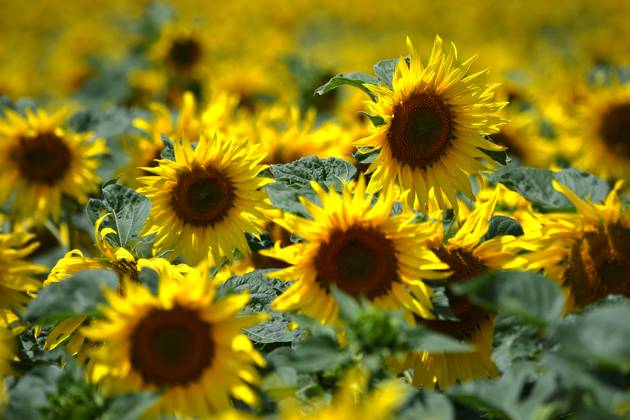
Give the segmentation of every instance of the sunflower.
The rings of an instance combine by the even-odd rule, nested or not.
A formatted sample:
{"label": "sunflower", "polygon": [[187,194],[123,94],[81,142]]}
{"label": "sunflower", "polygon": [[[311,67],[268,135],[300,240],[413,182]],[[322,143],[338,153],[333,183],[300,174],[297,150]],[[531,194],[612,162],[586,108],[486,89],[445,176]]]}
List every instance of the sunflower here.
{"label": "sunflower", "polygon": [[583,105],[579,107],[575,137],[579,140],[582,146],[580,156],[574,164],[579,167],[608,179],[630,179],[630,84],[622,85],[615,84],[607,89],[597,89],[589,94]]}
{"label": "sunflower", "polygon": [[393,78],[393,88],[368,84],[364,85],[377,96],[376,102],[366,101],[370,114],[379,116],[384,120],[384,124],[374,127],[371,135],[355,142],[356,146],[380,151],[367,172],[372,174],[367,192],[376,192],[395,184],[412,191],[409,200],[416,200],[421,210],[427,208],[429,190],[434,189],[440,206],[446,209],[448,203],[457,210],[456,190],[474,200],[468,176],[496,165],[482,149],[500,151],[505,148],[481,137],[497,132],[502,119],[489,114],[498,111],[505,104],[492,102],[494,85],[478,86],[475,82],[485,71],[468,75],[474,57],[455,67],[457,53],[454,46],[449,50],[445,49],[440,38],[436,37],[432,53],[427,66],[423,65],[408,38],[407,42],[410,52],[409,61],[401,59],[396,66]]}
{"label": "sunflower", "polygon": [[385,420],[392,419],[407,397],[407,391],[403,382],[397,379],[391,379],[381,382],[372,391],[368,390],[369,376],[365,369],[355,366],[349,370],[341,380],[337,390],[331,401],[324,405],[313,404],[309,407],[301,407],[292,402],[286,403],[280,402],[281,406],[279,418],[283,420],[313,419],[322,420],[330,420],[359,418],[367,418],[375,420]]}
{"label": "sunflower", "polygon": [[548,276],[562,284],[567,297],[565,311],[570,312],[595,302],[609,295],[616,294],[630,297],[630,211],[622,205],[617,193],[624,183],[620,180],[601,205],[585,202],[567,187],[554,181],[554,187],[565,195],[577,208],[577,214],[553,214],[537,215],[538,227],[537,234],[529,239],[538,245],[539,249],[527,255],[530,269],[543,269]]}
{"label": "sunflower", "polygon": [[[191,268],[182,264],[173,267],[159,258],[143,259],[137,259],[123,247],[113,247],[105,237],[117,232],[111,228],[101,228],[101,224],[111,214],[105,214],[96,221],[94,229],[94,236],[96,247],[100,252],[100,256],[94,258],[84,256],[80,250],[76,249],[69,252],[55,264],[44,283],[47,286],[62,281],[74,274],[82,271],[103,269],[115,271],[119,278],[119,293],[125,294],[124,285],[129,282],[139,282],[139,273],[146,267],[158,271],[171,270],[169,275],[179,280]],[[85,341],[85,337],[81,334],[75,334],[80,327],[89,321],[88,317],[82,315],[68,318],[60,322],[48,333],[45,343],[45,348],[51,350],[64,343],[71,354],[79,354],[80,359],[84,358],[88,349],[93,345]]]}
{"label": "sunflower", "polygon": [[47,271],[47,267],[35,264],[25,260],[40,244],[33,242],[34,235],[22,232],[15,233],[0,234],[0,322],[5,324],[14,318],[10,311],[18,309],[23,309],[25,304],[29,301],[35,291],[41,287],[41,281],[36,278]]}
{"label": "sunflower", "polygon": [[18,218],[33,217],[36,222],[43,223],[49,215],[57,221],[60,215],[62,196],[70,196],[83,205],[87,200],[89,193],[96,191],[100,179],[95,174],[99,164],[97,157],[107,152],[104,140],[100,139],[92,140],[92,134],[88,133],[79,134],[64,130],[61,126],[66,114],[65,109],[50,115],[41,110],[34,112],[27,108],[25,117],[11,110],[5,110],[6,119],[0,122],[0,184],[4,186],[0,193],[0,203],[4,204],[12,198],[11,208]]}
{"label": "sunflower", "polygon": [[210,253],[217,263],[223,257],[231,259],[236,249],[243,255],[249,255],[250,251],[244,233],[261,234],[265,217],[264,212],[271,208],[262,187],[273,180],[258,175],[266,167],[260,163],[265,158],[255,146],[246,141],[216,134],[212,139],[203,131],[194,150],[188,138],[183,137],[174,143],[175,161],[159,160],[159,166],[144,169],[155,175],[138,178],[145,185],[138,190],[151,199],[152,207],[147,223],[146,234],[156,233],[154,251],[159,254],[171,251],[170,257],[183,256],[192,265],[206,259]]}
{"label": "sunflower", "polygon": [[166,413],[203,418],[231,407],[230,397],[235,397],[251,405],[256,403],[257,398],[250,386],[260,381],[256,365],[263,366],[266,362],[240,330],[262,320],[264,315],[235,316],[249,300],[248,294],[233,295],[217,300],[213,285],[193,270],[182,280],[178,280],[164,272],[160,275],[157,297],[141,284],[129,283],[126,295],[122,296],[112,291],[105,291],[109,305],[103,309],[105,319],[93,322],[91,326],[84,328],[83,332],[89,339],[103,343],[93,355],[100,376],[93,378],[104,385],[105,392],[120,393],[139,391],[161,391],[162,395],[152,414]]}
{"label": "sunflower", "polygon": [[212,131],[225,130],[237,105],[238,97],[222,92],[216,92],[210,99],[204,110],[198,115],[196,99],[191,92],[186,92],[181,96],[180,107],[174,115],[167,106],[158,102],[153,103],[149,106],[153,119],[136,118],[133,122],[134,127],[143,132],[143,135],[129,137],[123,142],[123,147],[130,161],[120,171],[121,178],[125,184],[135,187],[142,185],[136,179],[149,174],[141,168],[156,166],[164,146],[162,135],[169,137],[187,136],[190,140],[198,138],[201,130]]}
{"label": "sunflower", "polygon": [[312,220],[289,214],[273,221],[306,241],[283,248],[278,246],[260,253],[287,262],[289,267],[273,273],[275,278],[296,282],[274,301],[272,307],[277,310],[290,310],[297,309],[323,323],[332,322],[337,318],[338,308],[330,289],[333,285],[353,296],[364,296],[378,305],[390,308],[404,308],[421,316],[428,316],[430,312],[430,290],[421,279],[439,279],[448,275],[437,270],[448,269],[432,252],[418,244],[436,234],[436,227],[428,224],[423,225],[411,223],[416,215],[408,209],[395,216],[390,216],[395,198],[392,188],[376,198],[365,193],[365,180],[361,176],[353,190],[345,184],[340,195],[332,188],[327,192],[313,181],[312,185],[322,203],[322,208],[303,198],[299,199],[310,213]]}
{"label": "sunflower", "polygon": [[195,71],[203,64],[204,56],[207,52],[207,44],[203,37],[199,28],[179,23],[173,23],[165,26],[158,40],[153,46],[150,52],[150,56],[157,62],[163,65],[175,73],[188,74]]}
{"label": "sunflower", "polygon": [[[492,350],[492,338],[495,315],[471,303],[467,297],[454,295],[446,288],[445,293],[449,300],[449,306],[456,319],[436,319],[432,316],[428,318],[415,317],[416,322],[430,329],[470,344],[476,348],[470,353],[443,353],[413,352],[409,354],[402,368],[414,368],[413,385],[431,389],[437,386],[443,389],[459,381],[495,376],[498,372],[490,358]],[[517,247],[516,237],[510,236],[498,236],[484,242],[483,238],[487,231],[497,200],[496,194],[492,199],[477,206],[453,236],[443,243],[443,235],[435,236],[428,245],[442,261],[448,264],[452,273],[442,285],[446,286],[462,282],[488,271],[512,268],[517,264],[515,254]]]}

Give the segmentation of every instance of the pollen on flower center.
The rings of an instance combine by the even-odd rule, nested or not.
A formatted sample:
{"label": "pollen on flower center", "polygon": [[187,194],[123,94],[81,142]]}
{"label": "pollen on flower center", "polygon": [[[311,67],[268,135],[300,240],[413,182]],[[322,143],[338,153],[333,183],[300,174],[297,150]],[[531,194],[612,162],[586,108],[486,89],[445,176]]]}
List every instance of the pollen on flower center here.
{"label": "pollen on flower center", "polygon": [[165,385],[169,386],[182,385],[198,380],[203,372],[211,365],[215,349],[211,334],[211,325],[200,318],[196,311],[179,307],[175,307],[169,310],[156,309],[146,314],[135,328],[131,336],[131,343],[130,347],[132,367],[140,374],[145,382],[154,384],[158,386]]}
{"label": "pollen on flower center", "polygon": [[234,204],[235,195],[232,183],[224,174],[211,167],[206,168],[196,167],[191,171],[180,175],[176,185],[173,190],[171,204],[177,215],[183,222],[195,226],[206,226],[216,224],[226,217],[229,210]]}
{"label": "pollen on flower center", "polygon": [[62,180],[70,168],[72,157],[71,151],[64,140],[51,131],[46,133],[41,133],[35,137],[22,137],[13,151],[13,156],[17,162],[18,167],[21,175],[30,182],[49,185],[53,185]]}
{"label": "pollen on flower center", "polygon": [[439,95],[427,92],[413,94],[394,108],[394,114],[387,135],[388,141],[394,158],[401,162],[416,167],[424,168],[436,162],[445,152],[449,146],[452,135],[453,125],[451,111],[445,100]]}
{"label": "pollen on flower center", "polygon": [[630,229],[617,224],[607,227],[600,227],[597,231],[585,233],[572,247],[568,264],[565,274],[565,278],[572,291],[577,306],[582,307],[594,302],[611,294],[618,294],[630,297]]}
{"label": "pollen on flower center", "polygon": [[624,103],[610,108],[605,112],[601,121],[600,129],[600,133],[607,145],[611,148],[613,152],[622,154],[626,157],[630,157],[630,103]]}
{"label": "pollen on flower center", "polygon": [[315,262],[317,274],[317,280],[326,290],[332,283],[345,292],[355,296],[364,295],[371,299],[387,293],[390,289],[392,283],[398,279],[396,254],[391,241],[380,232],[373,228],[353,227],[345,231],[336,230],[331,233],[328,241],[320,246]]}
{"label": "pollen on flower center", "polygon": [[[460,340],[472,338],[473,333],[479,329],[482,324],[490,319],[491,313],[471,303],[466,296],[456,296],[447,289],[446,294],[449,300],[450,309],[458,320],[429,320],[416,317],[417,321],[430,329],[450,336]],[[465,281],[474,277],[486,271],[486,268],[482,261],[470,253],[461,249],[457,249],[449,250],[443,247],[441,247],[434,251],[441,260],[449,265],[453,273],[447,280],[450,283],[456,283]]]}
{"label": "pollen on flower center", "polygon": [[202,52],[200,44],[195,39],[182,38],[184,39],[178,39],[173,42],[168,53],[168,57],[175,67],[182,69],[186,69],[192,67],[199,61]]}

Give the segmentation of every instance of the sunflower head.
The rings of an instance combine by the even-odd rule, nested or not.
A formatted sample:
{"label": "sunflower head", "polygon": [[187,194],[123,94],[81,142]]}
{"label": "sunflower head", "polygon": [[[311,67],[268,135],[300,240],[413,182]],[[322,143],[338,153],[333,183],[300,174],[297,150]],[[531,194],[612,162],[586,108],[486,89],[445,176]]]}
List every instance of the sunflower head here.
{"label": "sunflower head", "polygon": [[315,183],[311,183],[322,203],[321,207],[305,199],[301,200],[310,213],[312,220],[287,214],[274,222],[303,238],[305,242],[262,252],[263,254],[286,262],[290,266],[273,274],[277,277],[295,283],[274,302],[274,308],[281,310],[297,309],[324,322],[334,321],[337,316],[337,306],[331,292],[333,285],[353,296],[363,296],[376,303],[388,308],[404,308],[420,315],[428,315],[430,307],[429,290],[421,280],[441,278],[448,274],[436,270],[448,268],[434,254],[421,244],[437,233],[437,228],[433,225],[413,224],[414,215],[408,207],[401,214],[391,216],[394,199],[393,190],[382,194],[376,199],[365,191],[365,179],[361,177],[354,188],[345,184],[342,193],[337,193],[332,187],[328,192]]}
{"label": "sunflower head", "polygon": [[484,71],[468,75],[474,57],[457,66],[457,53],[455,47],[445,48],[440,38],[436,37],[432,53],[427,64],[423,64],[409,40],[410,59],[401,58],[396,66],[392,81],[392,88],[368,84],[364,85],[377,96],[375,102],[367,101],[369,113],[382,117],[384,123],[373,128],[372,134],[356,142],[356,146],[379,150],[379,154],[367,171],[373,174],[367,191],[373,192],[396,185],[411,190],[410,201],[416,200],[421,209],[426,209],[429,191],[433,188],[442,208],[448,207],[445,199],[457,210],[455,192],[459,191],[473,198],[468,176],[495,165],[482,150],[504,150],[499,146],[481,137],[497,132],[501,119],[491,114],[499,110],[504,104],[492,102],[494,85],[483,86],[476,83]]}
{"label": "sunflower head", "polygon": [[[260,380],[256,367],[264,364],[264,360],[242,333],[242,329],[263,319],[262,315],[236,316],[249,299],[247,295],[233,295],[217,300],[214,287],[195,270],[190,270],[184,278],[177,279],[169,274],[173,270],[160,270],[159,287],[157,296],[140,284],[129,284],[126,295],[122,296],[114,292],[107,292],[108,307],[103,308],[105,318],[82,330],[89,339],[102,342],[102,347],[94,353],[100,377],[95,379],[101,381],[110,393],[149,390],[162,391],[162,396],[153,414],[160,412],[178,415],[206,417],[231,407],[230,396],[251,404],[256,403],[256,397],[250,386]],[[161,260],[157,265],[169,265],[165,260]]]}
{"label": "sunflower head", "polygon": [[166,26],[157,42],[153,47],[151,54],[155,59],[170,68],[176,72],[187,73],[196,69],[203,61],[206,50],[205,40],[202,37],[198,28],[179,23]]}
{"label": "sunflower head", "polygon": [[18,218],[32,217],[36,222],[42,223],[49,215],[58,220],[60,213],[62,196],[69,196],[82,203],[86,203],[89,193],[95,191],[99,180],[95,173],[99,165],[98,156],[107,152],[104,140],[100,139],[93,140],[90,133],[75,133],[66,130],[62,127],[66,113],[65,109],[50,115],[41,110],[35,112],[28,109],[25,117],[10,110],[6,110],[6,119],[0,122],[0,183],[13,188],[3,188],[0,194],[0,202],[5,203],[13,196],[12,208]]}
{"label": "sunflower head", "polygon": [[138,178],[144,185],[139,191],[151,199],[152,207],[148,222],[147,234],[156,233],[155,251],[159,253],[170,251],[172,256],[182,255],[189,263],[196,263],[207,258],[209,251],[216,262],[225,257],[232,259],[234,250],[239,250],[244,256],[250,253],[244,233],[260,234],[265,218],[264,211],[270,207],[263,186],[272,181],[268,178],[259,177],[259,173],[266,167],[260,163],[265,158],[255,147],[246,141],[216,135],[212,138],[203,132],[194,150],[190,141],[184,137],[174,144],[175,160],[159,160],[159,166],[144,169],[155,175]]}

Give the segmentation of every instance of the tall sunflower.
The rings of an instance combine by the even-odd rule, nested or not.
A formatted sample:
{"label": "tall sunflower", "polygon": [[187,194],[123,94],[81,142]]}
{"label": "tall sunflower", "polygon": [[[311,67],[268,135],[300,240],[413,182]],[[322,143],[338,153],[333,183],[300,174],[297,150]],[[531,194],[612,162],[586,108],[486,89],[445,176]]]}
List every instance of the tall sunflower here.
{"label": "tall sunflower", "polygon": [[296,309],[325,323],[337,319],[338,308],[330,290],[333,285],[353,296],[364,296],[378,305],[390,308],[404,308],[420,316],[428,316],[430,312],[430,290],[421,279],[440,279],[448,274],[436,271],[449,269],[431,251],[418,244],[436,234],[436,226],[411,223],[416,215],[408,209],[395,216],[391,216],[394,199],[393,189],[388,190],[376,199],[370,194],[366,195],[365,179],[361,176],[353,191],[345,184],[341,195],[332,188],[327,192],[315,183],[311,183],[322,203],[322,207],[301,198],[303,204],[311,214],[312,220],[289,214],[273,221],[306,241],[283,248],[277,247],[260,253],[287,262],[289,267],[273,273],[273,277],[296,282],[275,300],[272,307],[277,310],[292,310]]}
{"label": "tall sunflower", "polygon": [[184,23],[173,23],[165,26],[158,40],[151,48],[150,55],[154,60],[176,73],[187,74],[198,70],[204,61],[204,54],[207,54],[207,44],[198,27],[182,24]]}
{"label": "tall sunflower", "polygon": [[468,176],[495,166],[494,162],[482,149],[500,151],[505,148],[481,137],[497,132],[501,119],[490,114],[499,110],[505,104],[492,102],[494,85],[481,86],[475,83],[486,71],[471,74],[467,74],[475,56],[456,67],[457,53],[454,44],[451,49],[446,49],[438,35],[427,65],[423,65],[411,42],[407,39],[410,55],[409,60],[401,59],[396,66],[392,82],[393,88],[368,84],[364,85],[377,96],[376,102],[366,101],[370,113],[379,116],[384,120],[384,124],[374,127],[371,135],[355,142],[356,146],[379,150],[377,157],[367,170],[372,174],[367,192],[376,192],[395,184],[414,193],[409,196],[410,201],[416,200],[421,209],[426,209],[429,190],[433,189],[441,207],[448,208],[448,203],[457,210],[455,192],[459,191],[474,199]]}
{"label": "tall sunflower", "polygon": [[[449,306],[456,319],[440,319],[415,317],[416,321],[430,329],[470,344],[474,345],[474,351],[467,353],[445,353],[413,352],[409,354],[403,368],[414,368],[413,385],[433,389],[436,385],[443,389],[455,383],[477,378],[490,377],[499,373],[490,358],[492,350],[492,338],[495,316],[490,312],[473,304],[464,296],[456,296],[447,289],[445,293],[449,300]],[[479,205],[468,217],[455,234],[443,244],[444,235],[435,236],[428,245],[442,261],[448,264],[452,273],[442,285],[446,286],[462,282],[488,271],[511,268],[515,265],[516,238],[512,236],[499,236],[483,242],[497,199],[496,194],[492,199]]]}
{"label": "tall sunflower", "polygon": [[576,160],[576,166],[608,179],[630,179],[630,84],[622,85],[617,84],[607,89],[601,88],[589,93],[586,99],[577,114],[575,138],[579,139],[581,146],[580,158]]}
{"label": "tall sunflower", "polygon": [[60,217],[62,196],[69,196],[83,204],[87,201],[89,193],[96,191],[100,179],[95,174],[99,165],[98,156],[108,152],[104,140],[100,139],[92,140],[92,133],[74,133],[61,128],[67,111],[63,110],[50,115],[41,110],[33,111],[27,108],[25,117],[11,110],[5,110],[6,118],[0,121],[0,184],[4,186],[0,192],[0,203],[4,204],[12,198],[11,209],[19,219],[33,217],[36,222],[41,223],[49,216],[56,220]]}
{"label": "tall sunflower", "polygon": [[0,234],[0,324],[13,320],[12,310],[22,309],[31,297],[33,293],[41,287],[41,281],[36,278],[47,271],[47,267],[37,265],[25,260],[40,244],[33,242],[34,235],[26,233],[10,233],[8,234]]}
{"label": "tall sunflower", "polygon": [[157,296],[138,283],[129,284],[126,295],[122,296],[111,291],[105,292],[109,305],[103,309],[105,318],[82,330],[88,338],[103,344],[93,355],[102,377],[95,379],[102,383],[106,392],[119,393],[138,391],[162,391],[162,396],[151,415],[160,413],[202,418],[232,407],[231,396],[250,404],[256,403],[256,397],[250,385],[260,381],[256,366],[262,366],[266,362],[241,332],[243,328],[262,320],[263,315],[236,316],[249,299],[247,294],[233,295],[217,300],[214,287],[193,270],[182,280],[177,280],[165,273],[160,276]]}
{"label": "tall sunflower", "polygon": [[170,257],[183,256],[189,264],[194,264],[207,258],[210,253],[216,262],[223,257],[231,258],[235,249],[248,256],[250,252],[244,233],[260,234],[265,219],[264,211],[270,208],[267,196],[262,187],[272,181],[258,175],[266,167],[260,163],[265,157],[255,146],[244,140],[238,140],[216,134],[212,139],[203,131],[194,150],[190,141],[184,137],[174,143],[175,161],[159,160],[159,166],[144,169],[155,175],[138,178],[145,185],[138,190],[151,199],[152,207],[147,223],[146,234],[156,233],[154,249],[157,254],[171,251]]}
{"label": "tall sunflower", "polygon": [[554,187],[565,195],[577,208],[577,214],[551,214],[539,215],[532,219],[532,223],[538,223],[537,236],[529,239],[538,245],[538,249],[527,255],[530,269],[543,269],[547,275],[561,284],[567,296],[566,307],[567,312],[584,307],[609,295],[618,294],[630,297],[630,212],[621,202],[617,193],[624,182],[619,181],[602,204],[592,204],[583,200],[567,187],[554,181]]}

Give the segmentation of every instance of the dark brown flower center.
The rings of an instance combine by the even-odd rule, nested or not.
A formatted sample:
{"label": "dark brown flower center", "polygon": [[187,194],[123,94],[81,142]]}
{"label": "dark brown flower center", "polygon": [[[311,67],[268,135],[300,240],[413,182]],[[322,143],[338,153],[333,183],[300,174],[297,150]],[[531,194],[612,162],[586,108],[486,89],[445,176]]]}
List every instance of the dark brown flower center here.
{"label": "dark brown flower center", "polygon": [[33,183],[44,184],[52,186],[61,181],[69,170],[72,159],[72,153],[65,141],[53,132],[39,133],[36,137],[23,137],[19,139],[19,144],[13,149],[12,154],[17,163],[21,176]]}
{"label": "dark brown flower center", "polygon": [[617,294],[630,297],[630,229],[618,224],[608,226],[602,226],[597,231],[585,233],[572,247],[568,265],[565,274],[565,284],[571,288],[577,307],[582,307],[599,300],[611,294]]}
{"label": "dark brown flower center", "polygon": [[190,38],[181,38],[174,41],[171,46],[168,55],[169,61],[177,68],[183,70],[189,69],[195,65],[200,60],[202,53],[202,49],[200,44],[197,40]]}
{"label": "dark brown flower center", "polygon": [[180,175],[176,185],[172,192],[171,204],[178,217],[185,223],[195,226],[207,226],[216,224],[227,216],[229,209],[233,206],[235,198],[234,188],[231,180],[219,171],[211,167],[206,168],[196,167],[191,171]]}
{"label": "dark brown flower center", "polygon": [[321,244],[315,261],[315,266],[317,273],[317,281],[326,291],[333,284],[349,294],[355,296],[364,295],[371,299],[386,294],[391,288],[392,283],[399,280],[397,272],[397,259],[392,242],[376,229],[356,226],[345,231],[337,230],[332,232],[328,241]]}
{"label": "dark brown flower center", "polygon": [[630,158],[630,103],[626,103],[614,106],[604,113],[599,130],[601,135],[611,152]]}
{"label": "dark brown flower center", "polygon": [[424,92],[415,94],[396,106],[387,135],[388,141],[394,158],[403,163],[416,167],[424,168],[436,162],[448,149],[453,132],[453,120],[449,106],[441,96],[432,93]]}
{"label": "dark brown flower center", "polygon": [[509,133],[502,129],[500,131],[489,136],[494,143],[508,148],[507,152],[512,155],[520,159],[524,158],[525,154],[522,145]]}
{"label": "dark brown flower center", "polygon": [[140,374],[145,382],[154,384],[158,386],[171,386],[184,385],[198,380],[206,369],[210,367],[214,356],[215,346],[212,337],[212,329],[210,324],[200,318],[196,311],[182,308],[177,306],[169,310],[156,309],[146,314],[135,328],[131,336],[130,354],[132,367]]}
{"label": "dark brown flower center", "polygon": [[[446,293],[452,313],[459,320],[429,320],[417,317],[417,321],[429,329],[448,335],[459,340],[470,339],[483,323],[491,319],[491,313],[471,303],[467,297],[455,295],[447,289]],[[487,270],[482,261],[469,252],[461,249],[448,249],[441,247],[434,251],[441,260],[449,265],[453,273],[447,280],[449,284],[463,282],[477,276]]]}

